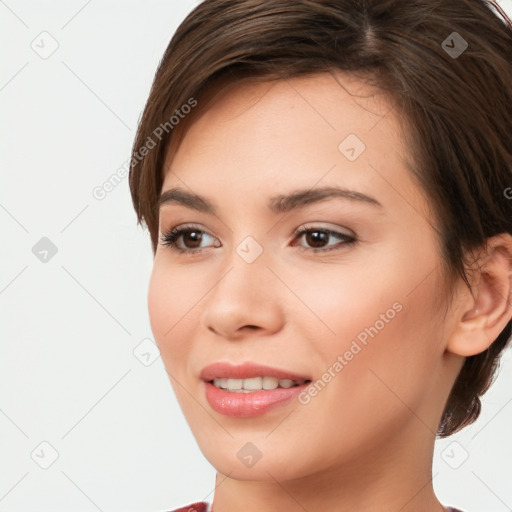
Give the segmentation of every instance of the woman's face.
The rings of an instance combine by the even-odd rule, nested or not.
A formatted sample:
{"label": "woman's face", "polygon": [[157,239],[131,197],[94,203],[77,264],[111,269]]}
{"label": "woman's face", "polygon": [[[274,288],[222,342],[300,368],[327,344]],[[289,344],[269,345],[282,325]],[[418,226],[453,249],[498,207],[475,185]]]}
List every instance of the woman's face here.
{"label": "woman's face", "polygon": [[[175,239],[176,247],[160,242],[155,257],[148,298],[151,327],[181,408],[204,455],[220,472],[242,480],[290,479],[396,454],[405,448],[410,459],[431,448],[445,401],[461,359],[444,351],[452,322],[440,305],[441,259],[425,196],[412,180],[404,162],[405,151],[394,110],[384,96],[347,75],[337,74],[342,86],[329,73],[270,83],[238,84],[211,104],[190,124],[178,149],[167,157],[162,192],[180,190],[160,206],[160,238],[175,228],[188,228]],[[220,390],[201,378],[202,369],[216,362],[263,365],[312,381],[299,388],[244,393]],[[267,377],[263,383],[273,388],[272,370],[258,370],[245,377]],[[237,379],[228,383],[231,388],[262,383]],[[203,197],[193,206],[190,195]],[[277,395],[285,400],[268,406]],[[299,193],[293,201],[284,198]]]}

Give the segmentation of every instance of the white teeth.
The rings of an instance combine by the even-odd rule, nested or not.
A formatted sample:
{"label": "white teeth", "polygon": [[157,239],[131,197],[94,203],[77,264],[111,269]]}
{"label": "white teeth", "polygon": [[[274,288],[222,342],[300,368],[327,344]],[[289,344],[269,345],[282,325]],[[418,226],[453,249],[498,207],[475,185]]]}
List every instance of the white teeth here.
{"label": "white teeth", "polygon": [[251,378],[243,379],[243,385],[243,389],[250,390],[261,390],[262,388],[262,377],[254,377],[256,378]]}
{"label": "white teeth", "polygon": [[238,390],[242,389],[243,381],[242,379],[233,379],[229,378],[231,379],[221,379],[227,381],[226,386],[225,386],[227,389]]}
{"label": "white teeth", "polygon": [[277,388],[279,384],[279,380],[277,378],[271,377],[263,377],[263,379],[262,383],[263,389],[268,390],[275,389]]}
{"label": "white teeth", "polygon": [[225,388],[227,388],[227,383],[228,379],[226,378],[222,378],[220,379],[214,379],[214,385],[218,387]]}
{"label": "white teeth", "polygon": [[296,381],[289,379],[279,379],[272,377],[255,377],[253,378],[242,379],[222,378],[217,378],[213,380],[213,384],[217,387],[229,391],[245,393],[261,390],[271,390],[279,387],[284,388],[289,388],[294,386],[303,384],[306,380]]}

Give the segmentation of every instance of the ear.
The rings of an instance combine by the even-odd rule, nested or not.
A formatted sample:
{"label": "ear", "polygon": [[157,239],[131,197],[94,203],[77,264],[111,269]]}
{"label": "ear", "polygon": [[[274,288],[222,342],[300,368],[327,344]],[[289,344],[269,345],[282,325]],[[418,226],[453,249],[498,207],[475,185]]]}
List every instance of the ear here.
{"label": "ear", "polygon": [[512,318],[512,235],[505,233],[489,238],[486,248],[480,250],[478,260],[478,268],[473,276],[472,293],[466,287],[465,300],[461,301],[462,307],[458,309],[459,318],[446,347],[449,352],[465,357],[475,355],[484,351],[491,345]]}

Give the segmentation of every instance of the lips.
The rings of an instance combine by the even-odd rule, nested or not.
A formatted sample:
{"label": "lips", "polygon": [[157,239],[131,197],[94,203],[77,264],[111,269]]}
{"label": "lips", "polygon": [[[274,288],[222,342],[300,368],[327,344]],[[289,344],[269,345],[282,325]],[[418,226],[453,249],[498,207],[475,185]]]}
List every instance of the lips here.
{"label": "lips", "polygon": [[234,365],[224,362],[218,362],[209,365],[203,368],[200,374],[200,378],[206,382],[210,382],[214,379],[228,378],[233,379],[247,379],[257,377],[273,377],[280,380],[287,379],[298,381],[311,380],[310,376],[300,374],[286,370],[254,363],[247,362],[239,365]]}
{"label": "lips", "polygon": [[[225,362],[217,362],[203,368],[200,374],[203,384],[203,392],[211,408],[218,413],[233,418],[252,418],[263,415],[279,406],[284,406],[289,403],[311,383],[311,377],[286,370],[259,364],[247,362],[239,365],[235,365]],[[243,380],[244,387],[247,383],[246,379],[260,380],[256,377],[272,377],[281,381],[288,380],[287,387],[278,387],[274,389],[244,390],[228,390],[218,386],[225,380],[233,387],[238,387]],[[288,387],[291,381],[296,381],[295,385]],[[266,381],[273,379],[262,379]],[[214,379],[217,386],[213,384]]]}

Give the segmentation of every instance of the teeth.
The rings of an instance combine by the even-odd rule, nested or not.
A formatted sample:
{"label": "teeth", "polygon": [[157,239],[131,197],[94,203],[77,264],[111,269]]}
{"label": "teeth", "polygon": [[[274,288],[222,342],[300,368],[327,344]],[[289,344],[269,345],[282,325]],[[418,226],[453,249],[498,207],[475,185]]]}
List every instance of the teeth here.
{"label": "teeth", "polygon": [[221,379],[226,381],[226,386],[225,386],[227,389],[238,390],[242,389],[243,381],[242,379]]}
{"label": "teeth", "polygon": [[252,378],[243,379],[221,378],[217,378],[213,380],[213,384],[217,387],[230,391],[245,393],[261,390],[270,390],[278,388],[289,388],[294,386],[303,384],[306,380],[296,381],[289,379],[279,379],[272,377],[256,377]]}
{"label": "teeth", "polygon": [[[256,377],[255,378],[251,378],[240,380],[241,384],[239,389],[252,390],[261,390],[262,388],[262,377]],[[233,380],[237,380],[239,379],[235,379]]]}
{"label": "teeth", "polygon": [[280,387],[287,388],[291,387],[294,385],[294,381],[289,379],[282,379],[284,380],[280,380],[279,383]]}
{"label": "teeth", "polygon": [[267,390],[276,389],[279,385],[279,381],[277,378],[271,377],[263,377],[262,381],[262,385],[263,389]]}

